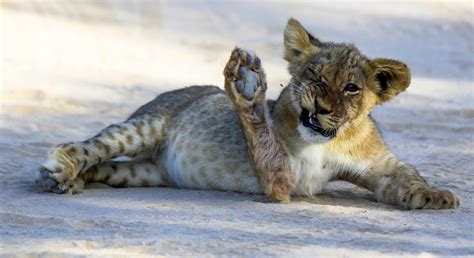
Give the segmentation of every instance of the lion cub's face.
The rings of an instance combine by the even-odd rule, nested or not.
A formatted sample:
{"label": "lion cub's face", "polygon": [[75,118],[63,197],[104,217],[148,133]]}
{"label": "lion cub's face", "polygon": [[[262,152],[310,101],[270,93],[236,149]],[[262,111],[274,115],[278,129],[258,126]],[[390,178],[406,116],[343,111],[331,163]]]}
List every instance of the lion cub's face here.
{"label": "lion cub's face", "polygon": [[289,61],[289,70],[292,76],[290,84],[291,96],[295,109],[299,116],[298,130],[304,140],[315,142],[325,142],[336,136],[340,131],[356,125],[360,118],[367,117],[370,111],[378,104],[391,99],[408,87],[410,80],[410,73],[406,65],[398,61],[386,59],[377,59],[371,60],[361,54],[358,49],[349,44],[340,44],[321,42],[310,34],[295,19],[290,19],[285,30],[285,59]]}

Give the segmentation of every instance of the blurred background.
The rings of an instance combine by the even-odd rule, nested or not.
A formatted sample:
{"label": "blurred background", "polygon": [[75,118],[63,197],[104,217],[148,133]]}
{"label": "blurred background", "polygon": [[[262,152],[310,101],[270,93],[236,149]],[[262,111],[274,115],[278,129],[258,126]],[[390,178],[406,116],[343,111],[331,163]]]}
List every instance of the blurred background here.
{"label": "blurred background", "polygon": [[[432,252],[443,255],[473,254],[474,176],[474,24],[473,1],[402,0],[394,1],[250,1],[52,0],[0,0],[0,183],[0,248],[12,252],[37,250],[80,254],[96,248],[111,248],[123,256],[123,250],[148,252],[152,249],[177,255],[202,253],[247,254],[260,250],[262,256],[279,255],[281,250],[312,254],[314,250],[307,246],[321,245],[331,248],[346,248],[341,254],[373,250],[392,253],[409,252],[413,254]],[[122,121],[138,107],[165,91],[191,85],[223,85],[222,69],[235,45],[255,50],[262,60],[269,84],[268,97],[275,98],[289,78],[283,58],[283,31],[288,17],[294,17],[322,41],[351,42],[370,58],[383,57],[401,60],[411,68],[413,77],[411,85],[406,92],[373,112],[386,141],[397,156],[416,167],[433,186],[454,191],[461,197],[461,212],[406,213],[371,201],[372,195],[352,185],[331,183],[322,195],[308,202],[297,202],[281,207],[255,202],[252,196],[217,192],[174,190],[169,188],[153,189],[116,189],[109,191],[87,191],[78,197],[38,194],[33,180],[49,146],[63,142],[84,140],[111,123]]]}
{"label": "blurred background", "polygon": [[[442,81],[472,83],[473,75],[473,14],[471,1],[233,1],[192,1],[106,0],[93,1],[27,0],[2,0],[1,5],[1,60],[2,110],[23,115],[36,112],[73,113],[96,115],[102,113],[124,115],[161,92],[189,85],[202,84],[223,85],[222,69],[234,45],[254,49],[261,56],[268,75],[271,96],[275,97],[288,80],[285,62],[282,58],[282,33],[288,17],[299,19],[306,28],[322,40],[355,43],[368,57],[387,57],[401,60],[411,67],[415,80],[410,89],[414,92],[425,91],[416,84],[417,79]],[[442,92],[430,92],[434,97],[446,95]]]}

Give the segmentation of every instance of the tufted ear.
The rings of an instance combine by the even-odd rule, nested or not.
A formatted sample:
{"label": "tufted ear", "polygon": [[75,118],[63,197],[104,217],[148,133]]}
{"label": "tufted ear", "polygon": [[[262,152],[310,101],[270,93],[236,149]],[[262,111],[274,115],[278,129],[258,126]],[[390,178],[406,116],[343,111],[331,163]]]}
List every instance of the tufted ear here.
{"label": "tufted ear", "polygon": [[372,81],[374,82],[376,94],[378,95],[381,103],[390,100],[400,93],[406,90],[410,84],[411,76],[409,68],[403,63],[395,60],[378,58],[379,59],[373,59],[370,64],[372,68]]}
{"label": "tufted ear", "polygon": [[290,18],[286,26],[284,33],[284,40],[285,52],[284,57],[289,63],[289,67],[290,73],[294,73],[295,66],[302,64],[307,61],[308,58],[318,52],[321,45],[321,42],[305,30],[305,29],[296,19]]}

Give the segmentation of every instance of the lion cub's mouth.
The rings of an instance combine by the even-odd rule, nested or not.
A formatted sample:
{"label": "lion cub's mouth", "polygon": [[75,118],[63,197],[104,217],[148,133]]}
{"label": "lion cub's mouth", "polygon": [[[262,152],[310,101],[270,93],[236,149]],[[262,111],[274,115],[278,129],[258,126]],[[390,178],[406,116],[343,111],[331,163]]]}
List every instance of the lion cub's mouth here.
{"label": "lion cub's mouth", "polygon": [[302,125],[312,130],[313,131],[318,133],[325,137],[334,138],[337,132],[337,129],[324,129],[318,119],[316,114],[314,113],[308,112],[310,111],[304,108],[303,107],[300,118]]}

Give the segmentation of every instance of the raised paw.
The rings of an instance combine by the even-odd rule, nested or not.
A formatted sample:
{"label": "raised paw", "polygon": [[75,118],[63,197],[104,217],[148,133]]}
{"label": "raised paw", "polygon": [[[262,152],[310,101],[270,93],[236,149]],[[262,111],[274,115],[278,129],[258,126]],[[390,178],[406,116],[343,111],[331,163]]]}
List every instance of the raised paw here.
{"label": "raised paw", "polygon": [[410,190],[403,196],[402,203],[406,209],[455,209],[459,208],[460,204],[459,200],[456,195],[448,191],[444,191],[433,188],[417,188],[419,189]]}
{"label": "raised paw", "polygon": [[57,193],[59,194],[69,192],[77,192],[81,185],[76,178],[80,170],[79,168],[80,164],[79,159],[73,157],[77,150],[69,144],[61,145],[48,152],[48,155],[46,159],[39,168],[39,174],[36,182],[43,191]]}
{"label": "raised paw", "polygon": [[265,74],[262,68],[261,61],[252,51],[241,49],[236,47],[233,51],[224,71],[226,82],[225,88],[227,93],[238,107],[250,107],[257,103],[263,103],[265,98],[266,85]]}

